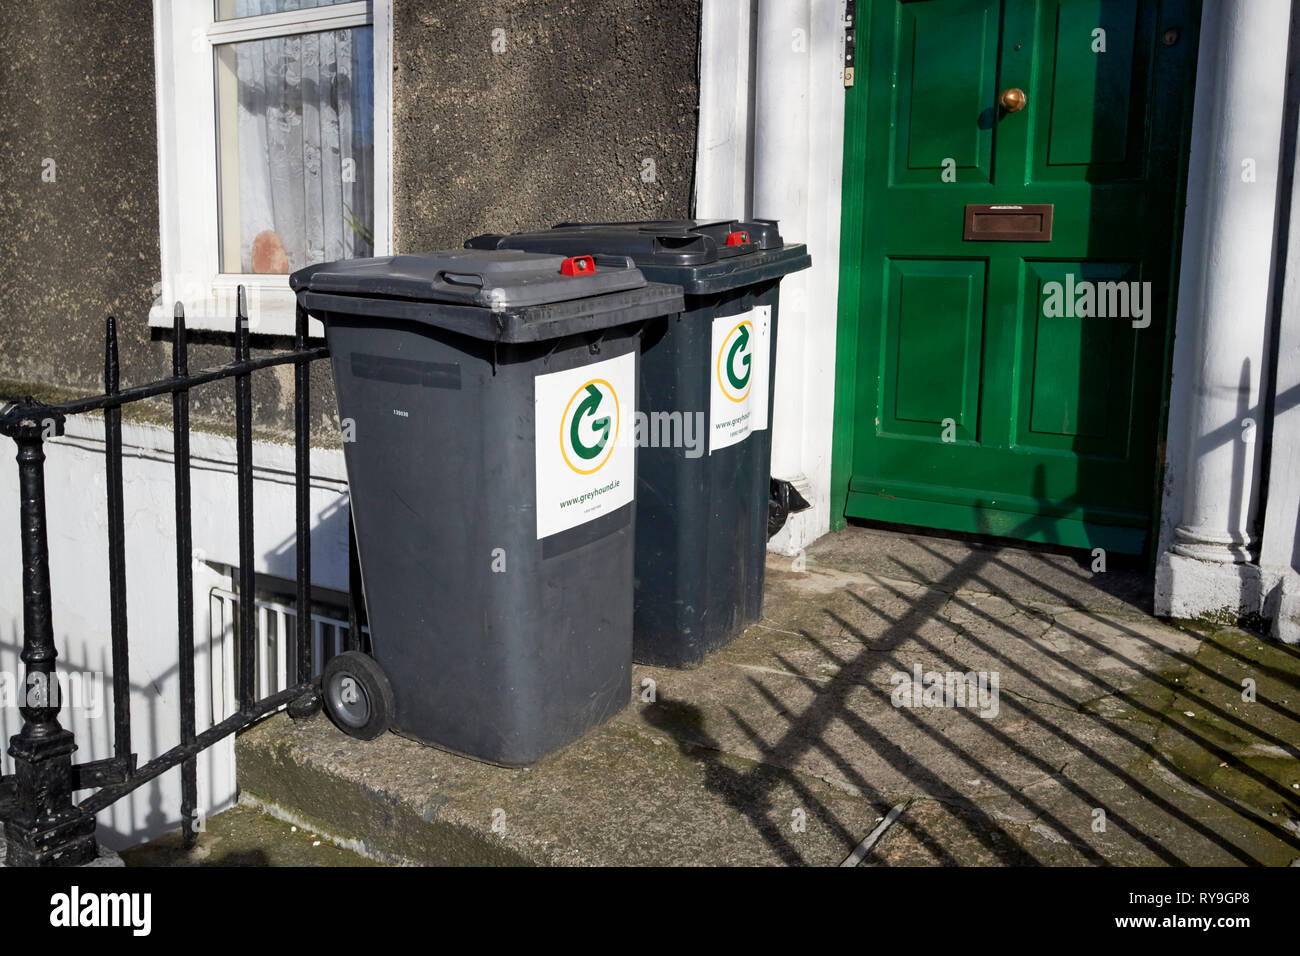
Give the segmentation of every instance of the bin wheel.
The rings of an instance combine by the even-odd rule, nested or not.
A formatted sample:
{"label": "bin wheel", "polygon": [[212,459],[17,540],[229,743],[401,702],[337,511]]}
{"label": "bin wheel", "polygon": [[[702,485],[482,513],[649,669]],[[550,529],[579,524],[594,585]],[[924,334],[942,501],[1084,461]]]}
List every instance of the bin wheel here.
{"label": "bin wheel", "polygon": [[389,729],[395,710],[395,700],[389,681],[380,666],[373,658],[359,651],[346,651],[331,658],[324,669],[322,687],[325,708],[333,723],[346,734],[361,740],[372,740]]}

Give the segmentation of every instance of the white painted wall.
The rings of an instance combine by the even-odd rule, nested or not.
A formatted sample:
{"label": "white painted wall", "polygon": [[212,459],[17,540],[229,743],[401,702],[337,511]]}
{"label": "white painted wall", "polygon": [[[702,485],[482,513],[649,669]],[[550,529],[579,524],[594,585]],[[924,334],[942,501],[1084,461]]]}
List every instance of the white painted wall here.
{"label": "white painted wall", "polygon": [[[793,481],[814,507],[791,518],[769,546],[784,553],[795,553],[829,529],[830,481],[844,113],[843,0],[703,0],[701,27],[701,110],[696,182],[696,216],[745,216],[779,219],[785,240],[806,243],[814,261],[811,269],[782,280],[775,386],[772,474]],[[747,104],[746,83],[753,81],[753,119],[741,125]]]}
{"label": "white painted wall", "polygon": [[[65,437],[46,442],[46,486],[54,628],[61,672],[104,676],[100,708],[66,706],[59,719],[77,735],[77,762],[112,757],[112,709],[103,431],[100,419],[80,415],[69,419]],[[170,429],[128,423],[124,425],[124,498],[133,744],[141,765],[179,742],[179,692],[175,576],[175,534]],[[238,540],[233,439],[195,432],[191,440],[195,601],[196,678],[199,732],[213,724],[209,673],[207,592],[230,583],[209,564],[238,565]],[[254,449],[255,548],[258,572],[291,579],[296,575],[293,447],[258,442]],[[0,586],[0,669],[17,686],[21,683],[22,599],[16,449],[12,440],[0,440]],[[341,451],[312,451],[313,575],[316,586],[347,590],[347,492]],[[180,826],[180,770],[172,770],[99,814],[100,840],[120,850]],[[230,804],[235,796],[233,737],[203,753],[198,762],[200,812],[209,814]],[[0,739],[7,741],[23,724],[14,699],[0,707]],[[2,757],[5,772],[12,772],[12,760]]]}
{"label": "white painted wall", "polygon": [[1277,369],[1268,495],[1260,562],[1263,566],[1300,570],[1300,214],[1300,177],[1293,182],[1291,203],[1292,215],[1289,226],[1288,252],[1278,331]]}
{"label": "white painted wall", "polygon": [[[1300,176],[1294,175],[1300,163],[1300,130],[1291,129],[1283,147],[1293,155],[1285,261],[1279,263],[1283,276],[1276,333],[1276,367],[1269,481],[1260,561],[1266,580],[1278,580],[1265,602],[1265,614],[1273,619],[1273,634],[1290,643],[1300,643]],[[1291,77],[1292,97],[1300,95],[1300,79]],[[1293,29],[1292,44],[1296,43],[1300,30]]]}

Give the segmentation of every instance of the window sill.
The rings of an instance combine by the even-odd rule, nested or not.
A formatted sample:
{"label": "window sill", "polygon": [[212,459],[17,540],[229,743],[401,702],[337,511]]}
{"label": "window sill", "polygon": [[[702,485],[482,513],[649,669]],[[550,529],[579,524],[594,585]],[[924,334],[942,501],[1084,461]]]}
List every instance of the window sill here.
{"label": "window sill", "polygon": [[[173,303],[178,300],[184,305],[187,330],[234,333],[238,286],[245,286],[250,334],[257,336],[294,336],[296,329],[296,296],[285,286],[288,277],[253,275],[222,275],[202,290],[189,284],[179,290],[164,289],[163,293],[150,309],[148,323],[151,328],[173,328]],[[324,337],[323,323],[315,318],[310,318],[308,324],[308,339],[319,340]]]}

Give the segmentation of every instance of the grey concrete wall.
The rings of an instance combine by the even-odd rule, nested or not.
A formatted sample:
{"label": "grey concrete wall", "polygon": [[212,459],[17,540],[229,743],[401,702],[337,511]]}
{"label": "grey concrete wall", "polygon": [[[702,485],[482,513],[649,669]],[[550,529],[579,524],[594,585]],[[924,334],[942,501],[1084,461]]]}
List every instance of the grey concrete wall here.
{"label": "grey concrete wall", "polygon": [[[698,0],[396,0],[394,14],[394,237],[399,252],[458,245],[476,233],[548,225],[566,218],[648,218],[687,215],[694,161]],[[160,275],[152,15],[148,1],[0,0],[0,301],[0,394],[28,393],[57,398],[66,390],[101,390],[104,315],[119,315],[123,383],[137,383],[170,374],[170,346],[148,330],[147,316]],[[292,423],[290,372],[253,376],[258,426],[283,433]],[[232,404],[228,385],[195,392],[195,425],[230,426]],[[314,417],[319,442],[337,441],[328,369],[318,362],[314,379]],[[219,364],[231,356],[221,336],[192,351],[191,367]],[[492,52],[495,29],[504,30],[505,52]],[[55,161],[53,183],[41,180],[46,158]]]}

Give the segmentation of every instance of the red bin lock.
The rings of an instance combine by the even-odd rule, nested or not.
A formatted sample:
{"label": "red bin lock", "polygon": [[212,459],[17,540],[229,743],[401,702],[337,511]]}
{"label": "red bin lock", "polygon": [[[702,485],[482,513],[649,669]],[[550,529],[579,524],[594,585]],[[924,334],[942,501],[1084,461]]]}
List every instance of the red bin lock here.
{"label": "red bin lock", "polygon": [[593,257],[588,254],[565,258],[561,265],[561,274],[567,276],[578,276],[591,274],[596,271]]}
{"label": "red bin lock", "polygon": [[750,238],[747,231],[737,231],[729,234],[726,239],[725,244],[728,246],[745,245],[750,243]]}

